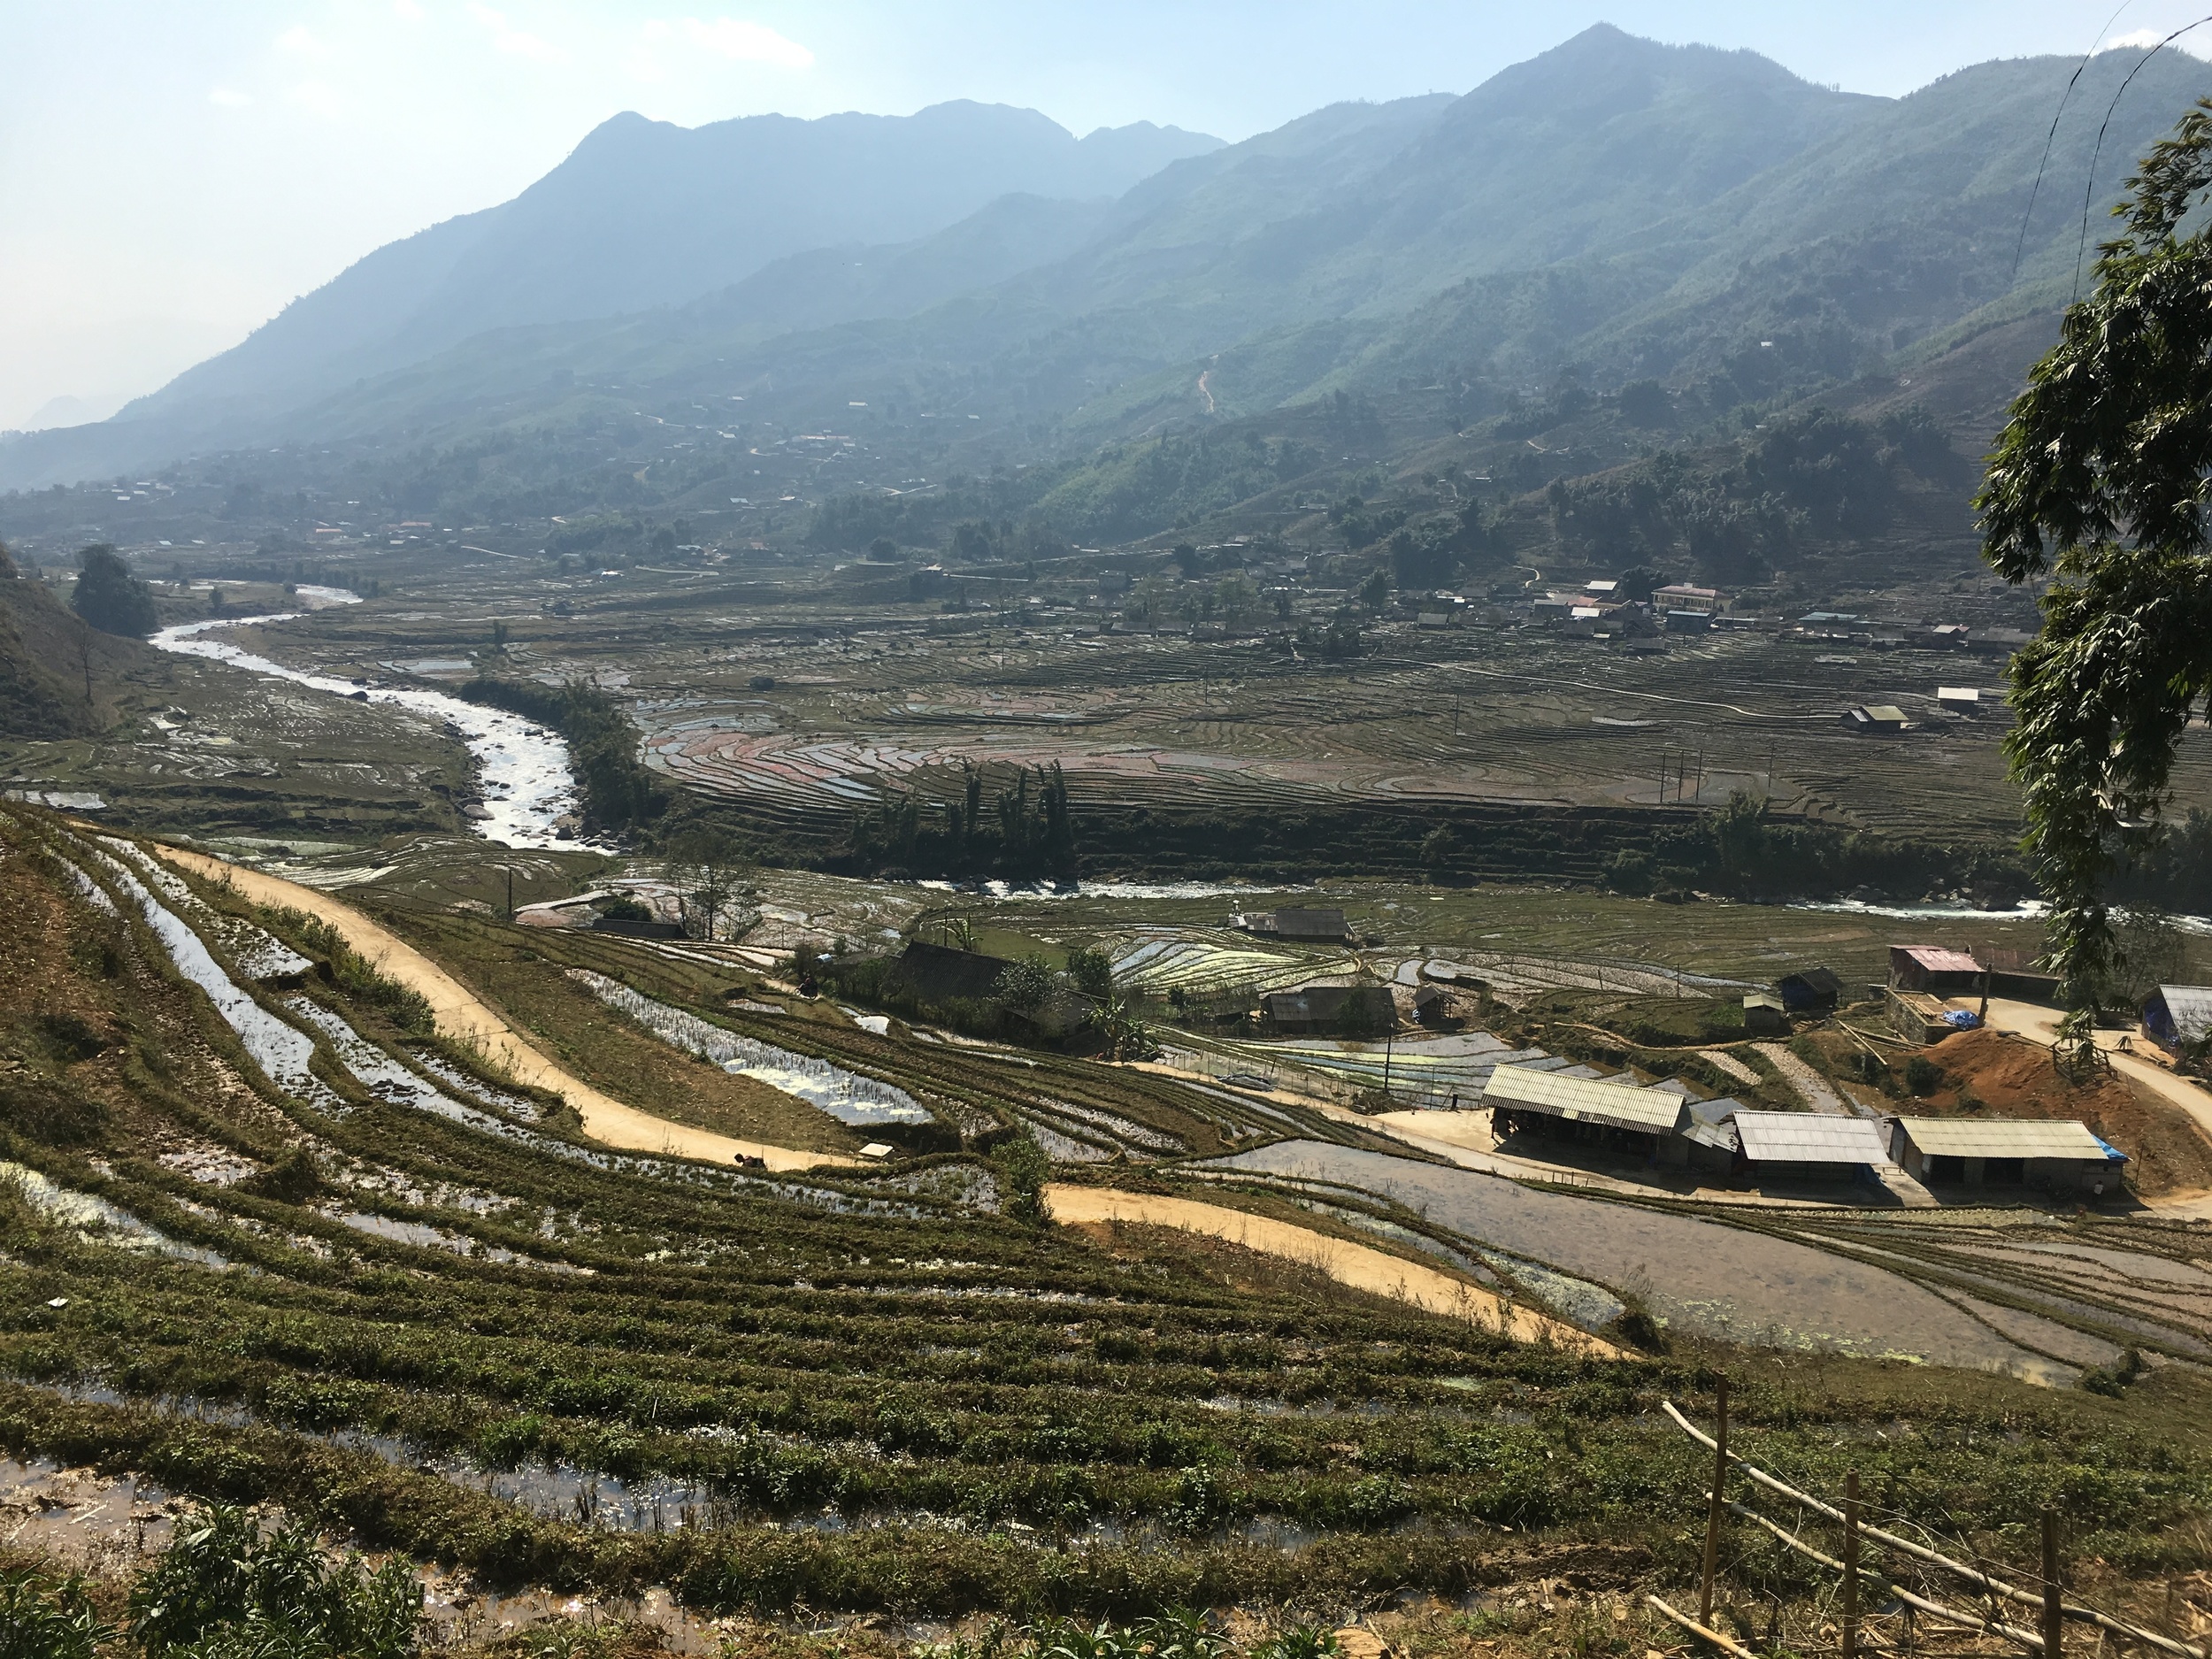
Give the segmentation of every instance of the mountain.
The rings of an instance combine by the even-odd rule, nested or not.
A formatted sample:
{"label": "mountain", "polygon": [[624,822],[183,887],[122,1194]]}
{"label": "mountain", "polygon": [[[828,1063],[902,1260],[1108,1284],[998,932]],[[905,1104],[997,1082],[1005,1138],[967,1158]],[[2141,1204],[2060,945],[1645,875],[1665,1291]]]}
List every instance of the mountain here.
{"label": "mountain", "polygon": [[[253,338],[103,426],[16,439],[0,449],[0,485],[109,472],[225,443],[407,437],[433,442],[602,417],[614,403],[581,396],[587,380],[620,403],[746,389],[749,419],[818,421],[856,405],[929,409],[933,388],[959,384],[964,410],[1064,452],[1113,437],[1260,412],[1338,390],[1436,387],[1460,419],[1479,419],[1568,376],[1594,388],[1656,378],[1713,416],[1799,396],[2066,302],[2089,197],[2091,237],[2139,153],[2212,84],[2212,67],[2174,54],[2153,58],[2114,105],[2136,53],[2093,59],[2052,133],[2076,63],[2051,58],[1981,64],[1893,100],[1813,86],[1756,54],[1656,43],[1601,25],[1459,96],[1332,106],[1233,146],[1150,128],[1074,138],[1027,112],[956,104],[897,124],[859,116],[808,124],[766,117],[688,134],[630,119],[610,124],[516,203],[381,250]],[[749,207],[686,216],[695,143],[758,157],[801,142],[846,157],[894,130],[934,159],[841,173],[851,200],[801,202],[780,171],[716,187]],[[995,160],[962,199],[945,174],[939,126]],[[652,241],[583,233],[629,216],[667,227]],[[1058,168],[1051,190],[1014,178],[1016,153]],[[983,129],[1031,134],[1035,150],[975,138]],[[1129,180],[1112,201],[1078,187]]]}
{"label": "mountain", "polygon": [[626,113],[603,123],[555,170],[506,204],[452,219],[375,251],[288,308],[239,346],[197,366],[125,411],[125,419],[155,418],[204,402],[250,398],[264,406],[323,396],[358,378],[400,368],[486,330],[614,315],[682,303],[740,280],[780,258],[810,249],[904,242],[945,227],[1010,191],[1076,199],[1117,196],[1166,162],[1217,147],[1219,141],[1145,123],[1077,138],[1036,111],[958,101],[900,118],[847,113],[809,121],[770,114],[687,129]]}

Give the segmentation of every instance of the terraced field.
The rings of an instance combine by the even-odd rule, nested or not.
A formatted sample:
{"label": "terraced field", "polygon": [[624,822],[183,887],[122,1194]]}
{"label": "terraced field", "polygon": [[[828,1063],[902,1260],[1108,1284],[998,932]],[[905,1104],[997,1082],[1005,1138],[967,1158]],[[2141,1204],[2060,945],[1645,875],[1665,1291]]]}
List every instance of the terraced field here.
{"label": "terraced field", "polygon": [[[1027,635],[1004,652],[933,654],[920,645],[844,666],[840,690],[826,700],[782,694],[740,722],[709,715],[654,727],[647,753],[668,775],[772,816],[846,810],[892,791],[951,799],[963,765],[1063,765],[1079,805],[1187,810],[1312,810],[1333,803],[1516,803],[1582,807],[1712,804],[1747,787],[1820,817],[1916,834],[1939,823],[1976,838],[2010,839],[2017,813],[1998,747],[2002,716],[1972,723],[1936,714],[1934,684],[1993,677],[1974,660],[1924,652],[1823,664],[1810,649],[1752,635],[1721,637],[1645,659],[1536,635],[1402,636],[1384,632],[1375,658],[1349,673],[1277,663],[1257,649],[1141,639],[1056,645]],[[1860,701],[1901,701],[1924,724],[1893,742],[1867,742],[1842,729],[1839,711]],[[2193,742],[2182,767],[2185,798],[2212,800],[2212,747]],[[917,724],[937,728],[926,743],[895,734]]]}
{"label": "terraced field", "polygon": [[[1469,1594],[1506,1538],[1521,1573],[1598,1543],[1632,1552],[1608,1583],[1690,1569],[1670,1514],[1695,1489],[1697,1451],[1646,1407],[1659,1394],[1695,1400],[1724,1356],[1763,1454],[1826,1490],[1874,1423],[1909,1505],[1939,1466],[1943,1525],[2001,1541],[2023,1506],[2063,1486],[2085,1551],[2155,1567],[2187,1556],[2212,1458],[2162,1425],[2198,1403],[2193,1347],[2205,1344],[2203,1236],[2038,1218],[1684,1214],[1534,1190],[1417,1159],[1363,1125],[1240,1088],[858,1022],[766,982],[726,952],[506,926],[396,889],[354,892],[602,1088],[625,1088],[641,1107],[836,1141],[903,1130],[936,1134],[875,1163],[773,1172],[594,1145],[561,1100],[505,1078],[329,934],[42,813],[0,812],[0,897],[17,923],[0,941],[0,1445],[10,1455],[130,1473],[138,1491],[270,1501],[341,1536],[439,1563],[480,1586],[555,1585],[618,1596],[662,1586],[696,1614],[749,1609],[1135,1613],[1175,1603],[1331,1607],[1415,1589]],[[1068,1179],[1134,1184],[1369,1245],[1592,1330],[1647,1298],[1674,1352],[1597,1360],[1341,1288],[1316,1269],[1213,1238],[1125,1225],[1055,1228],[1022,1217],[1033,1142]],[[2115,1399],[2047,1386],[2115,1363],[2124,1339],[2154,1361]],[[829,1107],[850,1100],[922,1109],[846,1125]],[[2008,1434],[2026,1424],[2053,1457],[2024,1468]],[[1853,1365],[1850,1354],[1914,1354],[1917,1366]]]}

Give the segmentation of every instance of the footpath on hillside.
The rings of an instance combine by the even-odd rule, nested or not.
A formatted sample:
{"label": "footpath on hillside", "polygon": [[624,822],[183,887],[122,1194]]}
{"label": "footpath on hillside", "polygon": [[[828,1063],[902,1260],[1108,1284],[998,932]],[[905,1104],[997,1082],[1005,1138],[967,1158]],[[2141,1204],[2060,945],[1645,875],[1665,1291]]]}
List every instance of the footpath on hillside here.
{"label": "footpath on hillside", "polygon": [[476,1048],[520,1083],[557,1093],[576,1110],[585,1135],[610,1148],[731,1164],[741,1157],[760,1159],[770,1170],[788,1171],[856,1163],[837,1154],[805,1151],[726,1136],[649,1114],[608,1095],[552,1062],[447,971],[360,911],[327,894],[207,855],[162,845],[156,848],[163,857],[194,874],[227,883],[256,903],[299,910],[333,926],[353,950],[380,972],[426,998],[442,1033]]}

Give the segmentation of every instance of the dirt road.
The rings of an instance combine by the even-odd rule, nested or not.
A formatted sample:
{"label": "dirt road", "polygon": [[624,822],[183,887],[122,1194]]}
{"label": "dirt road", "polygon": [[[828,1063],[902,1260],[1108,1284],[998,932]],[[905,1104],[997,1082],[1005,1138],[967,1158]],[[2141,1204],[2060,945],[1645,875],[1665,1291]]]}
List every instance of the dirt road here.
{"label": "dirt road", "polygon": [[[2096,1044],[2120,1075],[2154,1093],[2188,1115],[2200,1133],[2212,1140],[2212,1094],[2148,1057],[2116,1047],[2124,1036],[2139,1045],[2147,1041],[2138,1033],[2101,1029],[2095,1033]],[[2047,1048],[2055,1046],[2062,1010],[2008,999],[1993,998],[1989,1002],[1987,1023],[1993,1029],[2014,1032]]]}
{"label": "dirt road", "polygon": [[335,927],[351,949],[382,972],[427,998],[442,1034],[473,1045],[521,1083],[557,1093],[577,1111],[586,1135],[611,1148],[729,1164],[741,1156],[760,1158],[771,1170],[793,1170],[857,1162],[840,1155],[808,1152],[720,1135],[648,1114],[605,1094],[554,1064],[445,970],[364,914],[326,893],[205,855],[160,845],[155,850],[180,867],[211,879],[229,881],[241,894],[258,903],[301,910]]}
{"label": "dirt road", "polygon": [[1493,1332],[1503,1327],[1516,1341],[1548,1340],[1562,1348],[1603,1357],[1621,1357],[1623,1350],[1563,1323],[1508,1304],[1493,1293],[1432,1268],[1295,1225],[1196,1201],[1053,1182],[1043,1190],[1051,1219],[1061,1225],[1124,1221],[1165,1226],[1210,1236],[1310,1267],[1342,1285],[1405,1302],[1412,1307],[1463,1319]]}

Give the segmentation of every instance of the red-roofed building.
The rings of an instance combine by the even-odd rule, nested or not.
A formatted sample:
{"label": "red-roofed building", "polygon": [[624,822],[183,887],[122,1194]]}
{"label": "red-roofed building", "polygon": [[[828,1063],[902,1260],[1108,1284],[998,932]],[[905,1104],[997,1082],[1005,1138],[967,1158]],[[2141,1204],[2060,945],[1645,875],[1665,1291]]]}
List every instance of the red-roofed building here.
{"label": "red-roofed building", "polygon": [[1939,947],[1894,944],[1889,949],[1891,985],[1898,989],[1936,994],[1970,992],[1979,988],[1983,968],[1970,953]]}

